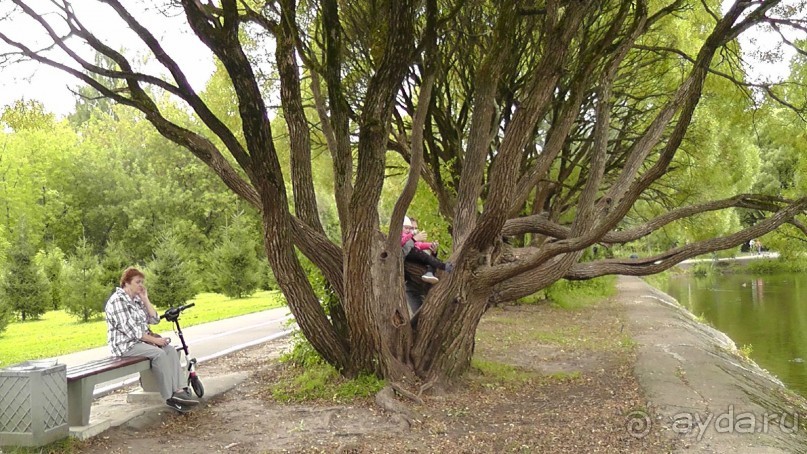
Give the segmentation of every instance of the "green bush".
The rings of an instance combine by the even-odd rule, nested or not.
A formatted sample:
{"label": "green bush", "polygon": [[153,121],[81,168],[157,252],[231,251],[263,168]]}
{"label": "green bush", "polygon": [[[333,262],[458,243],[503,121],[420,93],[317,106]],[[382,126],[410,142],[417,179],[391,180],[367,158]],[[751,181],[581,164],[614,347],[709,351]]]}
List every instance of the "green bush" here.
{"label": "green bush", "polygon": [[100,262],[102,269],[101,281],[110,294],[120,285],[120,279],[124,270],[133,263],[123,243],[121,242],[110,241],[105,248],[103,257]]}
{"label": "green bush", "polygon": [[266,264],[258,258],[257,252],[258,246],[256,239],[260,237],[247,223],[243,216],[237,216],[224,230],[221,240],[211,253],[210,258],[211,279],[214,290],[235,298],[241,298],[255,292],[260,286],[265,277]]}
{"label": "green bush", "polygon": [[705,277],[715,272],[714,266],[710,263],[705,263],[701,262],[693,265],[690,270],[693,275],[697,277]]}
{"label": "green bush", "polygon": [[65,256],[61,249],[57,247],[53,247],[46,251],[41,250],[36,254],[35,261],[45,274],[50,286],[50,301],[52,310],[57,310],[61,307],[64,294],[64,285],[63,270],[65,263]]}
{"label": "green bush", "polygon": [[807,271],[807,259],[787,259],[787,260],[779,258],[780,259],[764,259],[752,260],[747,264],[746,269],[747,272],[753,274],[771,274],[783,272],[802,272]]}
{"label": "green bush", "polygon": [[3,300],[14,313],[18,314],[22,321],[39,319],[47,310],[50,303],[50,286],[45,275],[34,260],[35,253],[32,246],[29,242],[24,222],[20,222],[18,228],[19,232],[16,242],[8,253],[5,273],[0,288]]}
{"label": "green bush", "polygon": [[193,278],[193,266],[182,254],[182,246],[174,235],[169,233],[162,237],[154,254],[154,258],[147,266],[147,287],[149,291],[149,298],[154,305],[161,308],[175,307],[184,304],[196,294],[195,285]]}
{"label": "green bush", "polygon": [[298,328],[291,334],[291,341],[293,346],[291,350],[281,355],[280,362],[300,367],[306,367],[323,364],[324,360],[305,337]]}
{"label": "green bush", "polygon": [[64,271],[64,288],[63,305],[66,312],[83,322],[87,322],[98,317],[103,313],[106,301],[110,295],[110,291],[102,282],[103,271],[97,259],[87,241],[83,240],[70,259]]}
{"label": "green bush", "polygon": [[598,278],[581,281],[571,281],[563,279],[554,283],[545,290],[548,299],[552,300],[557,306],[567,309],[573,309],[587,306],[597,302],[606,297],[612,296],[616,294],[616,276],[603,276]]}

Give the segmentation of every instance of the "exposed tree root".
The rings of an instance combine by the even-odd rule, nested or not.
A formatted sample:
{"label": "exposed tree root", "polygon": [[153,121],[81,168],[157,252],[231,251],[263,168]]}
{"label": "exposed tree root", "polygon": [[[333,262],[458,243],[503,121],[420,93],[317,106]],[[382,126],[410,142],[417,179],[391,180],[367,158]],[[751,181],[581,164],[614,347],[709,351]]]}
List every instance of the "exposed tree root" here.
{"label": "exposed tree root", "polygon": [[[391,419],[401,421],[401,425],[408,430],[413,425],[413,412],[404,404],[396,399],[395,392],[392,386],[386,386],[376,394],[375,399],[376,404],[386,411],[392,414]],[[419,400],[416,395],[406,392]]]}
{"label": "exposed tree root", "polygon": [[397,383],[393,382],[390,385],[394,391],[403,397],[405,397],[413,401],[418,404],[424,404],[423,400],[418,396],[421,394],[415,394],[411,392],[406,390],[403,386]]}

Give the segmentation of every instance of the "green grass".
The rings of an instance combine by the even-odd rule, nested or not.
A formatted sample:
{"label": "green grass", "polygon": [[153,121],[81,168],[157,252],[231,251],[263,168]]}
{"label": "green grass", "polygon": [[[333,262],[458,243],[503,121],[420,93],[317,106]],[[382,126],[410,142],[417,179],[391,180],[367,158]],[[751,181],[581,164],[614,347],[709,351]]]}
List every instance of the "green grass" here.
{"label": "green grass", "polygon": [[483,385],[487,385],[496,384],[500,385],[521,383],[526,382],[538,376],[537,372],[528,371],[508,364],[476,358],[473,358],[471,365],[483,378]]}
{"label": "green grass", "polygon": [[599,302],[605,298],[610,297],[616,294],[616,276],[604,276],[598,278],[582,281],[568,281],[564,279],[557,281],[545,290],[548,298],[556,305],[562,308],[571,310],[583,308]]}
{"label": "green grass", "polygon": [[362,398],[374,395],[385,386],[386,382],[372,375],[361,375],[353,379],[347,379],[341,376],[333,366],[323,363],[318,363],[306,367],[290,366],[282,377],[271,386],[272,396],[276,399],[283,402],[299,402],[315,400],[327,400],[337,402],[347,402],[357,398]]}
{"label": "green grass", "polygon": [[[52,357],[106,345],[106,322],[102,319],[92,322],[82,323],[62,311],[49,311],[40,320],[11,323],[4,332],[0,333],[0,368],[28,360]],[[285,305],[285,300],[278,291],[256,292],[253,296],[239,299],[231,299],[223,295],[212,293],[201,293],[189,302],[195,302],[196,306],[182,313],[181,324],[183,328],[204,323],[260,311]],[[173,330],[173,324],[162,320],[161,323],[151,328],[156,332]],[[158,307],[158,312],[162,313],[164,309]]]}
{"label": "green grass", "polygon": [[603,276],[597,278],[580,281],[570,281],[562,279],[554,283],[548,287],[530,295],[518,299],[518,304],[542,304],[549,301],[559,307],[570,310],[580,309],[597,303],[603,299],[616,294],[616,276]]}
{"label": "green grass", "polygon": [[41,447],[27,447],[3,446],[0,452],[6,454],[63,454],[70,454],[80,452],[81,448],[88,442],[83,442],[72,437],[68,437]]}
{"label": "green grass", "polygon": [[669,270],[659,273],[640,277],[646,282],[652,286],[658,289],[662,290],[666,289],[669,284],[670,280],[674,273]]}

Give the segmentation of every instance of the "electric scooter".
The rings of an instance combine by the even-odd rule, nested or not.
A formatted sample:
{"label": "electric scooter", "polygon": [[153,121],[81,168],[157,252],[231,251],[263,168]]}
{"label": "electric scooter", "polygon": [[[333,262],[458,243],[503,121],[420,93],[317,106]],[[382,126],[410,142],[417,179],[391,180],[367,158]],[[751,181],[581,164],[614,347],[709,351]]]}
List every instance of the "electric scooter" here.
{"label": "electric scooter", "polygon": [[188,385],[200,399],[204,394],[204,387],[196,372],[197,359],[189,357],[189,349],[186,343],[180,326],[179,319],[181,312],[196,305],[194,302],[189,304],[167,309],[164,314],[160,316],[160,319],[164,319],[174,323],[175,327],[174,331],[178,336],[181,342],[184,354],[187,361],[188,381]]}

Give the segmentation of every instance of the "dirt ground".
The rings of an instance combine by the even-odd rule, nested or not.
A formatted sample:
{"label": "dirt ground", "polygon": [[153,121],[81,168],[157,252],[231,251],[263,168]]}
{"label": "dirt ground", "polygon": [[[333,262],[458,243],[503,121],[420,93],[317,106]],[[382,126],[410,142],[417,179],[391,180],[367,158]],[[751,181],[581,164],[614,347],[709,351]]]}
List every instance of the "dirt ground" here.
{"label": "dirt ground", "polygon": [[264,344],[202,365],[199,372],[204,375],[249,370],[250,378],[240,386],[207,402],[200,408],[184,416],[166,412],[161,420],[147,427],[117,427],[76,446],[78,453],[200,452],[255,453],[263,452],[346,453],[452,452],[475,453],[504,452],[669,452],[677,446],[654,425],[646,434],[632,426],[642,423],[630,414],[650,411],[634,376],[635,345],[625,327],[623,306],[616,300],[581,309],[567,310],[548,305],[511,306],[491,309],[482,320],[478,331],[474,369],[451,393],[441,396],[423,396],[423,405],[406,402],[413,415],[412,425],[381,410],[370,397],[345,404],[330,400],[288,405],[274,401],[268,389],[282,371],[276,360],[289,341]]}

